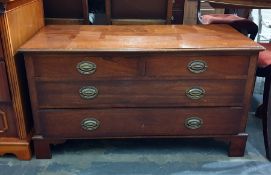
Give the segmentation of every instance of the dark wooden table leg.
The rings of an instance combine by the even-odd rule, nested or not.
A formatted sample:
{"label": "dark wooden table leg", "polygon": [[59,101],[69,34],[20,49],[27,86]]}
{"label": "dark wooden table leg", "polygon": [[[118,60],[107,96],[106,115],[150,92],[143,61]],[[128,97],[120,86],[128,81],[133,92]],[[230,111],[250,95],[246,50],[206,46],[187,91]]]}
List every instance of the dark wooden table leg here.
{"label": "dark wooden table leg", "polygon": [[245,149],[246,145],[246,141],[247,141],[248,134],[244,133],[240,133],[240,134],[233,136],[230,137],[229,147],[228,156],[231,157],[240,157],[244,156]]}
{"label": "dark wooden table leg", "polygon": [[270,153],[271,145],[271,113],[271,105],[270,101],[271,97],[270,78],[271,77],[266,78],[265,82],[267,79],[269,84],[268,89],[264,89],[267,90],[269,92],[268,95],[266,103],[267,103],[267,111],[266,115],[264,115],[262,119],[263,131],[264,140],[266,153],[266,157],[270,160],[271,160],[271,151]]}
{"label": "dark wooden table leg", "polygon": [[263,102],[261,106],[259,107],[258,108],[255,115],[258,117],[260,117],[262,120],[263,131],[264,141],[266,153],[266,157],[270,160],[271,160],[271,151],[270,153],[271,145],[271,132],[270,134],[271,128],[271,105],[269,101],[270,101],[271,97],[271,65],[267,66],[269,67],[262,68],[258,68],[257,71],[256,75],[260,77],[264,77],[265,79],[264,89],[263,98]]}

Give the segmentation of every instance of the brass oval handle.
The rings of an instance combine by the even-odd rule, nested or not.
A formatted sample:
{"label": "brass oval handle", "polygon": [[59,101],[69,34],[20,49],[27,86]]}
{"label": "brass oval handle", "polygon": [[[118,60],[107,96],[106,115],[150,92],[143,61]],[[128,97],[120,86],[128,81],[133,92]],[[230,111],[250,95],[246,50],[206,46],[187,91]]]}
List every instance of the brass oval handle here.
{"label": "brass oval handle", "polygon": [[87,75],[95,73],[96,69],[96,64],[92,62],[88,61],[83,61],[79,63],[78,62],[76,69],[77,67],[78,72],[84,75]]}
{"label": "brass oval handle", "polygon": [[89,99],[93,99],[97,97],[98,93],[98,89],[96,87],[92,86],[84,86],[86,87],[82,87],[79,91],[79,95],[80,93],[81,98],[89,100]]}
{"label": "brass oval handle", "polygon": [[195,61],[191,61],[188,65],[188,68],[190,72],[195,73],[201,73],[206,71],[208,67],[207,63],[205,61],[199,60],[193,60]]}
{"label": "brass oval handle", "polygon": [[203,120],[201,118],[197,117],[190,117],[186,119],[185,122],[185,126],[190,129],[197,129],[201,127],[203,123]]}
{"label": "brass oval handle", "polygon": [[199,87],[192,87],[194,88],[187,89],[186,92],[187,97],[191,98],[189,99],[197,100],[203,98],[205,94],[205,90],[203,88]]}
{"label": "brass oval handle", "polygon": [[82,129],[83,128],[85,130],[89,131],[93,131],[99,128],[100,124],[100,121],[94,118],[87,118],[85,119],[81,122]]}

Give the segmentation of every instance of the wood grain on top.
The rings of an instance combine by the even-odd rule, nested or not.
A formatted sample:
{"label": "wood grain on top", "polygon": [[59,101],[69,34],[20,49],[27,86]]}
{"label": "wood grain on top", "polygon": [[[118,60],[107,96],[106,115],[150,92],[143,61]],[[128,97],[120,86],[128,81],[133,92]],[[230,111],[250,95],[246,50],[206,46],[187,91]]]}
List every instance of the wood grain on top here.
{"label": "wood grain on top", "polygon": [[98,51],[175,51],[180,50],[184,51],[189,50],[197,51],[214,50],[245,50],[256,51],[261,50],[264,48],[226,25],[196,25],[192,26],[186,25],[152,25],[130,26],[96,26],[74,25],[63,26],[59,25],[52,25],[45,27],[35,36],[22,46],[19,50],[22,51]]}

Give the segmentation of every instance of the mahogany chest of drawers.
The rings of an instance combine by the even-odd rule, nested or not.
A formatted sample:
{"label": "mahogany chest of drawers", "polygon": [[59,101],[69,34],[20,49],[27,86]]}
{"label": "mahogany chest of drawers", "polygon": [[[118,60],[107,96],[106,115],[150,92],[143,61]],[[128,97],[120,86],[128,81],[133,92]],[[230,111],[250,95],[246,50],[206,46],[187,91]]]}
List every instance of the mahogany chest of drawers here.
{"label": "mahogany chest of drawers", "polygon": [[123,138],[192,137],[200,137],[223,138],[229,142],[229,156],[243,156],[247,135],[245,131],[247,117],[253,86],[258,52],[263,48],[226,25],[194,26],[88,26],[73,25],[75,26],[47,26],[20,48],[20,51],[24,53],[32,106],[35,129],[34,144],[37,158],[50,158],[51,154],[49,145],[67,139]]}

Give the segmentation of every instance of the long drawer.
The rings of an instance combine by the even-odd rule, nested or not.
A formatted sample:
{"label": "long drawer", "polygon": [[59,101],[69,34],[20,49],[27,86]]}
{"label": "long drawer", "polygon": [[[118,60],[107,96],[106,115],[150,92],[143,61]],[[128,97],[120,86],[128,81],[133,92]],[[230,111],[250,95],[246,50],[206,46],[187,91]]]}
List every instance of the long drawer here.
{"label": "long drawer", "polygon": [[[73,54],[47,55],[32,55],[30,60],[26,58],[27,62],[31,62],[33,71],[33,76],[51,79],[67,79],[72,80],[85,79],[103,79],[132,78],[139,77],[165,77],[192,78],[196,79],[203,78],[217,78],[242,77],[246,78],[248,71],[249,59],[245,56],[197,56],[169,55],[160,53],[162,54],[151,55],[141,54],[123,54],[123,56],[93,56]],[[224,65],[231,65],[229,67]]]}
{"label": "long drawer", "polygon": [[127,81],[76,81],[70,82],[68,81],[56,82],[36,81],[36,95],[39,108],[82,108],[105,107],[155,107],[186,106],[242,106],[243,104],[244,89],[246,81],[244,80],[182,80],[166,81]]}
{"label": "long drawer", "polygon": [[236,134],[239,132],[240,121],[243,111],[241,108],[186,108],[180,109],[176,108],[152,109],[113,109],[91,110],[42,110],[38,112],[39,119],[42,124],[40,129],[36,132],[46,137],[57,138],[76,138],[115,137],[160,136],[190,136],[195,135],[199,136],[204,135]]}

